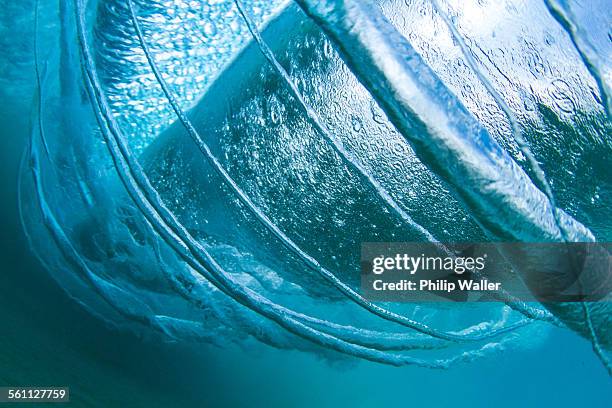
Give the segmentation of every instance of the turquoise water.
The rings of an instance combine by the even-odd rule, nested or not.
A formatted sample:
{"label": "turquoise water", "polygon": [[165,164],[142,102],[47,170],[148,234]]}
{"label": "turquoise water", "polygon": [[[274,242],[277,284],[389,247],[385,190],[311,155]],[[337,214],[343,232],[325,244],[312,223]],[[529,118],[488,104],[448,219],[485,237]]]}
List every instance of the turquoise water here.
{"label": "turquoise water", "polygon": [[[609,377],[593,353],[588,342],[567,330],[553,330],[546,335],[538,346],[455,367],[447,371],[387,367],[363,362],[330,364],[310,355],[298,352],[256,347],[238,350],[233,347],[218,349],[205,346],[184,347],[140,340],[128,334],[106,329],[63,295],[35,262],[27,262],[27,248],[13,245],[9,254],[3,251],[3,270],[0,294],[0,311],[2,322],[0,379],[3,384],[42,384],[69,385],[74,406],[124,407],[209,406],[346,406],[463,406],[545,406],[568,407],[574,406],[607,407],[612,396]],[[16,230],[6,230],[14,240]]]}
{"label": "turquoise water", "polygon": [[[34,69],[33,14],[27,5],[3,4],[4,58],[0,61],[2,84],[3,162],[3,270],[0,287],[0,382],[4,385],[70,385],[74,406],[399,406],[413,404],[420,406],[608,406],[612,392],[610,379],[580,322],[572,330],[537,321],[512,333],[469,344],[448,344],[380,320],[337,293],[338,285],[357,286],[358,243],[369,240],[419,240],[429,236],[472,241],[511,230],[514,238],[555,237],[556,220],[522,149],[505,123],[505,113],[481,83],[485,75],[507,102],[544,169],[572,235],[610,240],[610,130],[598,85],[567,37],[543,4],[513,8],[509,1],[497,28],[473,26],[479,15],[502,14],[495,5],[450,9],[469,43],[485,50],[498,40],[507,51],[492,50],[480,76],[473,74],[431,6],[381,2],[382,10],[422,58],[419,79],[434,69],[440,92],[423,101],[429,107],[402,125],[394,115],[398,110],[390,96],[361,86],[376,67],[365,70],[345,64],[334,46],[355,44],[338,29],[333,44],[304,15],[275,3],[246,2],[245,14],[264,35],[258,45],[230,1],[186,5],[180,2],[135,2],[145,38],[179,103],[219,164],[205,160],[178,122],[142,50],[125,4],[90,2],[85,26],[90,28],[92,64],[108,103],[107,127],[114,117],[125,138],[114,139],[104,132],[104,105],[91,104],[81,71],[74,4],[39,4],[38,79]],[[443,161],[435,160],[402,138],[414,137],[414,123],[422,123],[442,140],[460,140],[473,131],[482,136],[476,155],[504,151],[496,165],[510,167],[521,182],[495,192],[492,201],[513,206],[502,198],[527,185],[529,212],[486,214],[478,185],[465,184],[465,191],[448,188]],[[475,305],[384,305],[442,333],[466,329],[482,332],[520,320],[521,315],[500,302]],[[167,225],[172,217],[144,218],[151,199],[128,194],[130,173],[137,175],[131,187],[147,192],[146,179],[183,229],[173,229],[179,243],[193,239],[199,246],[182,259],[154,225]],[[402,333],[412,345],[444,345],[444,349],[391,352],[387,333]],[[142,177],[134,166],[123,174],[106,147],[123,141],[132,154],[116,155],[142,164]],[[472,125],[435,132],[435,108],[451,106],[451,122],[464,118]],[[602,344],[609,344],[609,310],[596,308],[596,329]],[[339,280],[330,282],[303,265],[309,253]],[[267,44],[295,85],[293,89],[261,54]],[[604,13],[593,21],[590,48],[604,57],[596,30],[609,17]],[[411,365],[441,364],[459,356],[477,357],[440,371]],[[339,346],[321,340],[326,329],[351,340]],[[34,158],[19,169],[19,160],[30,139]],[[310,338],[297,330],[305,321],[320,332]],[[390,363],[409,361],[409,367],[393,367],[366,361],[362,358]],[[210,253],[220,268],[205,267],[202,254]],[[251,298],[252,291],[271,300],[273,308]],[[300,251],[278,245],[278,239],[293,242]],[[164,13],[174,7],[184,24]],[[366,353],[351,342],[373,344]],[[41,218],[39,205],[47,202],[47,218]],[[458,168],[474,158],[459,155]],[[540,305],[527,305],[543,315],[550,316]],[[550,307],[563,319],[573,315]],[[547,29],[532,33],[536,21]],[[380,338],[352,327],[376,331]],[[249,200],[235,198],[239,189]],[[464,175],[480,170],[467,166]]]}

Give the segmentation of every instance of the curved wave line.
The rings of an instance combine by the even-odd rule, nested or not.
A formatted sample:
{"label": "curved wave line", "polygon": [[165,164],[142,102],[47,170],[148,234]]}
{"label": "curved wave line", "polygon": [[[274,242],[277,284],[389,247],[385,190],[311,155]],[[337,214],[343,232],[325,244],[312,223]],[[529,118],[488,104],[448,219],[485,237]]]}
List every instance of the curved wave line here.
{"label": "curved wave line", "polygon": [[186,114],[182,111],[158,69],[151,55],[134,11],[132,0],[127,1],[131,16],[140,44],[151,67],[166,96],[179,119],[201,151],[217,172],[230,186],[239,198],[264,226],[270,231],[289,249],[304,261],[308,267],[322,275],[347,297],[358,305],[372,313],[386,320],[391,321],[440,339],[458,342],[481,341],[507,332],[523,326],[529,322],[526,320],[522,320],[506,327],[493,330],[489,333],[471,336],[462,336],[447,332],[442,332],[378,306],[368,301],[339,279],[331,272],[322,266],[316,259],[305,252],[263,213],[240,188],[223,167],[191,123]]}
{"label": "curved wave line", "polygon": [[220,290],[251,310],[275,322],[290,332],[314,343],[342,353],[381,363],[399,366],[406,365],[414,365],[431,368],[443,369],[458,361],[471,360],[493,346],[486,345],[477,351],[466,352],[452,358],[429,361],[402,355],[392,354],[355,345],[319,331],[291,317],[286,316],[285,309],[257,293],[236,284],[197,241],[190,235],[163,203],[137,162],[133,160],[107,104],[95,73],[95,69],[86,38],[85,23],[85,12],[83,0],[74,0],[77,22],[79,45],[81,49],[82,62],[87,88],[94,103],[94,111],[121,180],[135,203],[160,234],[177,252],[185,261]]}

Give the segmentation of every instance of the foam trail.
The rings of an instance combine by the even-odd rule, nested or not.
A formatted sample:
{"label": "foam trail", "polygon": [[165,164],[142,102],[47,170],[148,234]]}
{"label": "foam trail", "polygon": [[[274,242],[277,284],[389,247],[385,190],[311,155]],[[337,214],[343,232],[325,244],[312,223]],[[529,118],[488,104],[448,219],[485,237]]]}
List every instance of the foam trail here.
{"label": "foam trail", "polygon": [[183,125],[200,150],[211,164],[215,170],[232,189],[253,215],[289,249],[295,254],[310,268],[321,275],[329,281],[348,298],[363,308],[386,320],[391,321],[440,339],[458,342],[480,341],[489,338],[511,331],[528,323],[526,319],[502,328],[494,329],[490,332],[476,335],[457,335],[453,333],[439,331],[421,323],[378,306],[368,301],[346,284],[325,268],[313,257],[305,252],[271,221],[252,201],[240,188],[223,167],[180,108],[158,69],[144,40],[143,34],[134,11],[132,1],[128,0],[128,6],[137,35],[146,57],[155,75],[171,105]]}
{"label": "foam trail", "polygon": [[567,0],[543,0],[550,13],[566,32],[570,38],[579,55],[596,82],[601,96],[603,107],[609,119],[611,114],[612,97],[610,87],[602,73],[602,68],[603,64],[587,38],[583,33],[583,29],[576,23],[573,14],[567,4]]}
{"label": "foam trail", "polygon": [[42,78],[46,71],[46,62],[43,66],[43,71],[41,72],[39,65],[38,43],[37,38],[38,33],[39,17],[38,12],[39,6],[37,0],[34,6],[34,38],[33,42],[34,54],[34,67],[36,83],[37,109],[37,118],[39,131],[41,132],[41,138],[46,155],[50,158],[51,157],[44,133],[44,127],[42,126],[43,108],[43,98]]}

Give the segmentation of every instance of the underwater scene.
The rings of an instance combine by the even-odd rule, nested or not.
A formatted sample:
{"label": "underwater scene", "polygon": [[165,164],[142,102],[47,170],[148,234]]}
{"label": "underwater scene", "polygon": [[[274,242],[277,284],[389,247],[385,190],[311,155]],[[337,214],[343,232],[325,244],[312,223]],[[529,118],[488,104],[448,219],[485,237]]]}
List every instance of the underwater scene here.
{"label": "underwater scene", "polygon": [[2,225],[0,284],[0,406],[149,407],[610,407],[612,399],[612,3],[599,0],[0,0],[0,89]]}

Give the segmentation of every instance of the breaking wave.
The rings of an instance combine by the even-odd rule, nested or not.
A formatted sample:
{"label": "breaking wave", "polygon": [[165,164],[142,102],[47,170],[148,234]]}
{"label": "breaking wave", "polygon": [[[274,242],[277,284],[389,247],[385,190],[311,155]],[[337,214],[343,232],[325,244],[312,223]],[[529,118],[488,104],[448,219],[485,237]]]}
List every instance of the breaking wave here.
{"label": "breaking wave", "polygon": [[387,364],[443,368],[512,346],[529,345],[531,332],[544,332],[548,325],[565,325],[586,337],[604,363],[611,343],[608,303],[526,304],[505,293],[496,302],[463,304],[373,304],[358,293],[359,243],[374,241],[609,241],[612,191],[609,98],[610,42],[601,43],[600,26],[610,26],[610,14],[594,17],[586,34],[583,8],[564,2],[493,2],[381,1],[377,3],[299,0],[294,3],[240,0],[215,2],[75,0],[59,7],[36,6],[36,99],[31,138],[21,170],[20,201],[23,223],[33,248],[63,289],[93,313],[112,324],[145,333],[153,329],[167,338],[221,343],[253,337],[275,347],[307,350],[334,360],[343,354]]}

